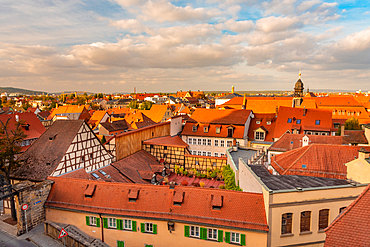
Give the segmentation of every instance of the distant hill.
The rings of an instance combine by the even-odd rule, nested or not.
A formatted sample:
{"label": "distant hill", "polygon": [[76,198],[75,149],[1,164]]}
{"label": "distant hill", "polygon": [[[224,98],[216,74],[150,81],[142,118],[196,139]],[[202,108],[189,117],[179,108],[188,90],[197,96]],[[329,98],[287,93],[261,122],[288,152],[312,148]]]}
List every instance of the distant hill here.
{"label": "distant hill", "polygon": [[34,95],[43,94],[47,94],[46,92],[38,91],[29,90],[25,89],[9,87],[0,87],[0,93],[7,92],[8,94],[17,93],[25,95]]}

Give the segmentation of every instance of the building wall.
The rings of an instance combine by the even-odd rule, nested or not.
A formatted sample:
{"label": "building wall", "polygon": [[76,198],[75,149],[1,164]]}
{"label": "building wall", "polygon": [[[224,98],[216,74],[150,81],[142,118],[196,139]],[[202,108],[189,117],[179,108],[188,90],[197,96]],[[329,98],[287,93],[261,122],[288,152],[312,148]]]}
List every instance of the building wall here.
{"label": "building wall", "polygon": [[[321,189],[297,192],[274,193],[269,195],[264,195],[270,197],[268,206],[270,215],[269,220],[270,234],[269,232],[270,246],[283,246],[294,245],[299,246],[304,244],[306,246],[323,246],[325,238],[325,232],[318,229],[319,211],[322,209],[329,209],[329,224],[337,217],[341,208],[346,207],[363,191],[364,187],[362,186],[352,186],[352,187],[329,189]],[[300,233],[300,216],[302,211],[311,211],[311,227],[310,232]],[[286,213],[293,213],[292,222],[292,234],[287,234],[281,235],[281,231],[282,215]]]}
{"label": "building wall", "polygon": [[116,159],[119,160],[124,158],[142,149],[142,141],[158,137],[166,136],[170,135],[170,122],[166,122],[166,123],[154,125],[137,130],[128,132],[121,135],[116,135]]}
{"label": "building wall", "polygon": [[239,178],[238,182],[240,187],[243,191],[250,192],[262,193],[262,187],[261,185],[255,176],[254,177],[247,168],[246,165],[243,160],[240,160],[239,163],[238,178]]}
{"label": "building wall", "polygon": [[182,117],[174,117],[176,118],[171,118],[170,133],[171,136],[174,136],[178,134],[182,131]]}
{"label": "building wall", "polygon": [[347,178],[355,181],[361,183],[370,183],[370,164],[364,159],[356,159],[346,164],[347,168]]}
{"label": "building wall", "polygon": [[[235,232],[246,235],[246,246],[254,247],[267,245],[267,233],[263,232],[242,230],[243,229],[230,229],[222,227],[217,227],[178,222],[174,221],[175,225],[175,230],[171,232],[168,230],[167,221],[166,220],[162,221],[150,219],[141,219],[129,217],[109,216],[119,219],[128,219],[136,221],[137,232],[125,230],[109,229],[103,228],[104,236],[104,242],[113,247],[117,245],[117,240],[124,241],[126,246],[134,246],[142,247],[148,244],[155,246],[169,246],[184,247],[195,246],[199,247],[216,246],[235,246],[235,244],[225,243],[225,232]],[[86,216],[95,216],[100,217],[96,214],[93,214],[81,212],[74,212],[56,209],[46,208],[46,219],[53,222],[67,224],[71,224],[77,227],[84,232],[95,238],[101,239],[102,233],[101,234],[102,228],[100,227],[90,226],[86,225]],[[198,238],[185,237],[184,225],[190,226],[193,225],[208,228],[215,228],[223,231],[223,237],[222,242],[198,239]],[[141,233],[141,223],[149,222],[157,225],[157,234]],[[109,217],[104,215],[103,215],[103,217]]]}

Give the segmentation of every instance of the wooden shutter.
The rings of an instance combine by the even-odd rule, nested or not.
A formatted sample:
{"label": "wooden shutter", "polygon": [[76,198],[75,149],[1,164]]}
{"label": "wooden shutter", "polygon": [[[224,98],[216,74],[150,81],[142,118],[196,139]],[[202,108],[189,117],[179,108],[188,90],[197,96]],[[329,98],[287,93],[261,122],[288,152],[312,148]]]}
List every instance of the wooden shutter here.
{"label": "wooden shutter", "polygon": [[124,241],[119,241],[118,239],[117,243],[117,247],[124,247],[125,245],[124,246]]}
{"label": "wooden shutter", "polygon": [[103,218],[103,226],[104,228],[108,228],[108,219],[107,218]]}
{"label": "wooden shutter", "polygon": [[123,220],[121,219],[117,219],[116,221],[117,229],[119,230],[123,230]]}
{"label": "wooden shutter", "polygon": [[153,224],[153,234],[157,234],[157,224]]}
{"label": "wooden shutter", "polygon": [[185,237],[189,237],[190,235],[189,236],[190,228],[190,227],[186,225],[184,227],[184,235]]}
{"label": "wooden shutter", "polygon": [[100,227],[100,218],[96,218],[96,226],[99,227]]}
{"label": "wooden shutter", "polygon": [[86,225],[90,226],[90,217],[88,216],[86,216]]}
{"label": "wooden shutter", "polygon": [[141,230],[141,232],[144,233],[145,231],[145,224],[143,223],[140,224],[141,228],[140,226]]}
{"label": "wooden shutter", "polygon": [[225,241],[226,243],[230,243],[230,232],[225,232]]}
{"label": "wooden shutter", "polygon": [[222,230],[218,230],[218,242],[223,242],[223,231]]}
{"label": "wooden shutter", "polygon": [[137,222],[136,221],[132,221],[132,231],[135,232],[137,231],[137,227],[135,226],[137,226]]}
{"label": "wooden shutter", "polygon": [[240,237],[241,235],[241,245],[244,246],[246,245],[246,238],[245,234],[241,234]]}

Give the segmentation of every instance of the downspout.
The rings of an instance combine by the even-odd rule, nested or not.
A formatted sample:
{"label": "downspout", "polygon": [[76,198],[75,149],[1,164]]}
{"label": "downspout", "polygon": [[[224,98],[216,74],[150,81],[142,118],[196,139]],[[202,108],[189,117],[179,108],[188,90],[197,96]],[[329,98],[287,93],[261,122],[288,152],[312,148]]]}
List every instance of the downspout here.
{"label": "downspout", "polygon": [[103,243],[104,241],[104,229],[103,225],[104,225],[103,219],[101,214],[99,212],[99,216],[101,224],[100,223],[101,229],[101,239]]}

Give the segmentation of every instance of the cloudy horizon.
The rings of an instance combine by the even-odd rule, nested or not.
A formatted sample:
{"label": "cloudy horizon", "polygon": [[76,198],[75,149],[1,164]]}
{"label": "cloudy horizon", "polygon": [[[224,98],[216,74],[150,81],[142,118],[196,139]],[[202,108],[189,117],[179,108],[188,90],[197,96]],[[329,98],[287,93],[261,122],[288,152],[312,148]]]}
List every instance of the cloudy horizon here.
{"label": "cloudy horizon", "polygon": [[291,90],[298,77],[298,71],[302,69],[302,80],[309,89],[370,90],[370,7],[366,1],[280,0],[261,1],[253,0],[207,0],[203,1],[129,0],[69,0],[49,1],[3,0],[0,9],[0,87],[17,87],[50,92],[75,91],[104,92],[133,92],[134,86],[138,92],[171,92],[179,90],[230,90],[232,84],[240,91],[255,90]]}

